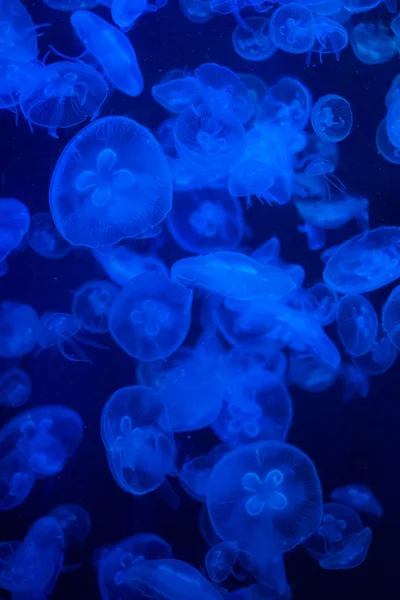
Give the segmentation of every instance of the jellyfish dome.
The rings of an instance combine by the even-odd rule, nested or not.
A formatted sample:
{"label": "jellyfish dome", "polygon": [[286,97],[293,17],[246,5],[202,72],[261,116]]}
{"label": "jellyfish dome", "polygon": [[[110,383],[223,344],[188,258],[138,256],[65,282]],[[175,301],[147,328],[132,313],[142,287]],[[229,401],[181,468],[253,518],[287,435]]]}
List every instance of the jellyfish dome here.
{"label": "jellyfish dome", "polygon": [[11,60],[15,60],[19,62],[26,62],[33,61],[38,56],[38,48],[36,30],[33,21],[21,0],[3,0],[0,4],[0,29],[1,33],[0,40],[0,55],[4,55]]}
{"label": "jellyfish dome", "polygon": [[208,481],[206,501],[211,522],[216,532],[222,539],[235,542],[239,550],[262,556],[273,556],[288,551],[304,541],[318,529],[322,516],[322,494],[320,482],[313,463],[302,451],[290,445],[278,442],[261,441],[252,444],[241,446],[223,457],[215,466]]}
{"label": "jellyfish dome", "polygon": [[167,160],[152,134],[136,122],[126,117],[105,117],[88,125],[72,139],[63,151],[53,173],[50,189],[50,208],[54,222],[60,234],[72,245],[81,245],[93,248],[113,244],[125,238],[134,238],[161,222],[171,207],[172,197],[172,180]]}
{"label": "jellyfish dome", "polygon": [[310,9],[302,4],[292,3],[281,5],[281,6],[274,11],[270,20],[269,27],[269,33],[274,44],[280,49],[289,53],[297,54],[301,54],[311,50],[314,40],[314,35],[313,16]]}
{"label": "jellyfish dome", "polygon": [[77,504],[63,504],[54,508],[49,514],[49,516],[54,518],[60,526],[63,532],[65,544],[65,547],[76,545],[80,545],[88,536],[91,528],[91,521],[88,512],[81,506]]}
{"label": "jellyfish dome", "polygon": [[63,258],[69,254],[71,247],[66,241],[58,232],[54,224],[50,213],[45,212],[33,215],[31,219],[27,236],[27,240],[28,244],[32,250],[41,256],[55,260]]}
{"label": "jellyfish dome", "polygon": [[244,24],[238,23],[233,31],[232,38],[233,47],[236,53],[244,59],[257,62],[266,60],[272,57],[278,49],[269,34],[269,19],[261,15],[259,16],[250,16],[244,18]]}
{"label": "jellyfish dome", "polygon": [[72,312],[79,320],[82,328],[93,333],[106,333],[108,330],[108,316],[112,306],[119,293],[119,288],[111,282],[104,280],[93,280],[85,283],[75,292],[72,307]]}

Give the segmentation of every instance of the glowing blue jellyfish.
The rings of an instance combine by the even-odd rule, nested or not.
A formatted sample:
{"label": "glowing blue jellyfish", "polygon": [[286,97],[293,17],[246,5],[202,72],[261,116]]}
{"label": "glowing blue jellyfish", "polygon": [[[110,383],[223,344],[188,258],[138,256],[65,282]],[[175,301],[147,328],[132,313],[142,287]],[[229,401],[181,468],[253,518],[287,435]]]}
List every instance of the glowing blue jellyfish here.
{"label": "glowing blue jellyfish", "polygon": [[25,204],[18,200],[13,198],[0,198],[0,261],[3,261],[11,251],[17,247],[28,230],[30,222],[30,214],[28,209]]}
{"label": "glowing blue jellyfish", "polygon": [[389,61],[396,55],[397,51],[396,41],[389,31],[388,27],[381,22],[377,24],[371,23],[358,23],[352,30],[350,36],[350,43],[354,53],[359,60],[365,64],[381,64]]}
{"label": "glowing blue jellyfish", "polygon": [[194,253],[203,253],[226,249],[234,249],[240,244],[243,234],[243,214],[239,202],[224,190],[208,188],[175,193],[172,208],[167,218],[168,228],[175,241],[184,249]]}
{"label": "glowing blue jellyfish", "polygon": [[0,377],[0,406],[8,406],[14,408],[22,407],[29,399],[32,389],[31,379],[27,373],[21,369],[17,368],[12,368],[4,372]]}
{"label": "glowing blue jellyfish", "polygon": [[397,359],[398,355],[397,348],[392,343],[380,326],[378,331],[378,335],[376,340],[372,346],[371,350],[363,356],[353,358],[353,362],[364,372],[369,375],[381,375],[390,369]]}
{"label": "glowing blue jellyfish", "polygon": [[103,280],[95,280],[84,283],[74,294],[74,298],[72,306],[72,312],[79,320],[82,328],[93,333],[106,333],[108,330],[108,315],[115,300],[119,292],[119,288],[109,281]]}
{"label": "glowing blue jellyfish", "polygon": [[225,541],[219,543],[208,551],[205,560],[205,564],[208,576],[215,583],[221,583],[225,581],[231,573],[235,564],[238,552],[235,542]]}
{"label": "glowing blue jellyfish", "polygon": [[289,368],[287,376],[289,382],[306,391],[313,392],[321,392],[330,388],[335,382],[339,375],[339,369],[332,366],[314,356],[304,353],[297,354],[292,351],[289,361]]}
{"label": "glowing blue jellyfish", "polygon": [[164,482],[166,475],[174,472],[175,446],[174,439],[169,427],[167,411],[161,396],[149,387],[143,386],[132,386],[119,389],[113,393],[103,408],[101,419],[101,435],[106,452],[110,469],[115,480],[122,489],[134,495],[143,495],[158,488]]}
{"label": "glowing blue jellyfish", "polygon": [[189,76],[175,77],[171,79],[167,76],[158,84],[154,85],[151,89],[152,96],[156,102],[168,110],[179,115],[184,110],[193,104],[198,94],[198,87],[195,77]]}
{"label": "glowing blue jellyfish", "polygon": [[228,445],[221,444],[214,447],[208,455],[202,456],[198,456],[188,461],[184,462],[179,474],[179,480],[182,487],[191,497],[201,502],[205,502],[206,493],[208,481],[211,471],[218,460],[231,449]]}
{"label": "glowing blue jellyfish", "polygon": [[29,462],[29,458],[22,450],[16,449],[10,449],[7,453],[7,449],[3,448],[3,443],[0,443],[0,510],[9,510],[23,503],[30,493],[33,487],[35,480],[35,475]]}
{"label": "glowing blue jellyfish", "polygon": [[400,149],[393,145],[388,136],[387,128],[386,117],[385,117],[378,126],[376,133],[376,145],[379,153],[389,162],[393,164],[400,164]]}
{"label": "glowing blue jellyfish", "polygon": [[268,87],[264,80],[260,77],[251,73],[238,73],[239,77],[245,84],[248,90],[250,99],[254,107],[254,115],[256,118],[262,116],[262,101],[268,90]]}
{"label": "glowing blue jellyfish", "polygon": [[331,499],[342,503],[364,513],[375,515],[379,517],[383,515],[383,508],[370,488],[363,484],[356,483],[336,488],[331,494]]}
{"label": "glowing blue jellyfish", "polygon": [[28,12],[20,0],[3,0],[0,4],[0,55],[6,56],[8,60],[15,60],[18,62],[27,62],[35,60],[38,54],[38,49],[36,31],[35,26]]}
{"label": "glowing blue jellyfish", "polygon": [[20,62],[15,59],[11,60],[6,56],[0,56],[0,109],[10,109],[17,114],[16,109],[25,90],[29,88],[40,76],[40,72],[44,67],[39,61],[27,62]]}
{"label": "glowing blue jellyfish", "polygon": [[307,125],[311,112],[312,99],[309,90],[298,80],[293,78],[285,77],[280,79],[277,83],[270,87],[263,101],[262,109],[263,107],[262,117],[267,120],[273,122],[294,127],[298,129],[302,129]]}
{"label": "glowing blue jellyfish", "polygon": [[262,556],[273,556],[288,551],[304,541],[318,529],[322,515],[322,497],[321,486],[313,463],[305,454],[295,447],[283,443],[262,441],[240,447],[227,454],[216,464],[209,478],[207,494],[207,506],[212,524],[217,534],[224,540],[235,541],[239,550]]}
{"label": "glowing blue jellyfish", "polygon": [[210,0],[179,0],[179,5],[183,13],[190,22],[197,23],[205,23],[213,18],[214,14],[211,9],[210,4]]}
{"label": "glowing blue jellyfish", "polygon": [[386,108],[390,108],[389,107],[392,103],[392,102],[396,101],[400,99],[400,75],[396,75],[393,79],[391,83],[390,87],[385,97],[385,102]]}
{"label": "glowing blue jellyfish", "polygon": [[313,52],[318,54],[321,62],[324,55],[331,54],[335,54],[336,59],[339,60],[341,51],[348,45],[348,34],[346,29],[343,25],[332,19],[326,16],[320,16],[315,18],[314,23],[314,31],[315,37],[312,49]]}
{"label": "glowing blue jellyfish", "polygon": [[69,142],[59,159],[53,173],[50,189],[50,206],[53,219],[60,234],[73,245],[82,245],[94,248],[113,244],[124,238],[134,238],[161,222],[171,207],[172,195],[172,181],[167,161],[155,139],[149,131],[131,119],[120,117],[107,117],[96,121],[86,127]]}
{"label": "glowing blue jellyfish", "polygon": [[280,49],[290,53],[297,54],[305,53],[311,49],[313,45],[314,39],[313,16],[311,10],[302,4],[289,3],[281,6],[273,12],[269,25],[269,30],[272,41]]}
{"label": "glowing blue jellyfish", "polygon": [[71,247],[66,241],[58,232],[51,217],[50,213],[46,212],[44,213],[38,213],[32,216],[27,235],[27,242],[32,250],[41,256],[55,260],[63,258],[69,254]]}
{"label": "glowing blue jellyfish", "polygon": [[369,352],[377,338],[378,326],[378,318],[374,308],[367,298],[359,294],[354,294],[341,297],[338,303],[337,310],[337,316],[338,332],[341,340],[347,352],[353,356],[361,356]]}
{"label": "glowing blue jellyfish", "polygon": [[210,3],[211,10],[215,13],[220,14],[232,14],[232,13],[236,14],[246,6],[246,0],[211,0]]}
{"label": "glowing blue jellyfish", "polygon": [[134,26],[135,22],[143,13],[147,11],[147,0],[113,0],[111,6],[111,13],[114,23],[123,31],[129,31]]}
{"label": "glowing blue jellyfish", "polygon": [[[331,195],[330,199],[316,199],[296,200],[295,204],[301,218],[310,226],[314,227],[316,230],[321,229],[333,230],[341,228],[344,225],[354,219],[361,229],[367,229],[369,221],[368,208],[368,199],[345,195]],[[319,171],[323,166],[318,158],[313,167]],[[332,182],[337,181],[336,177],[332,180],[332,175],[323,175]],[[325,163],[325,171],[327,166]]]}
{"label": "glowing blue jellyfish", "polygon": [[94,251],[95,257],[110,279],[119,286],[123,286],[131,279],[146,272],[158,272],[167,275],[168,271],[163,262],[152,255],[144,255],[134,252],[126,247],[122,246],[112,247]]}
{"label": "glowing blue jellyfish", "polygon": [[228,191],[234,197],[246,197],[246,204],[251,207],[251,197],[254,196],[262,203],[275,201],[273,189],[275,182],[275,175],[273,171],[269,169],[265,163],[255,160],[247,160],[240,163],[230,172],[228,182]]}
{"label": "glowing blue jellyfish", "polygon": [[342,364],[340,370],[340,377],[341,377],[344,389],[343,394],[343,400],[346,405],[355,396],[365,398],[369,395],[370,386],[368,373],[356,363]]}
{"label": "glowing blue jellyfish", "polygon": [[263,61],[272,57],[275,53],[277,49],[269,34],[269,19],[263,16],[250,16],[244,18],[245,27],[239,22],[233,31],[232,38],[233,48],[237,54],[246,60],[255,61]]}
{"label": "glowing blue jellyfish", "polygon": [[36,345],[39,328],[39,319],[37,313],[31,306],[14,302],[5,301],[0,304],[0,357],[12,358],[22,356],[31,352]]}
{"label": "glowing blue jellyfish", "polygon": [[121,91],[130,96],[139,96],[143,90],[144,84],[142,75],[139,67],[134,49],[129,39],[122,31],[99,16],[88,11],[78,10],[71,15],[71,23],[75,32],[86,48],[89,53],[93,54],[101,66],[108,81]]}
{"label": "glowing blue jellyfish", "polygon": [[82,544],[89,535],[91,528],[91,520],[87,511],[81,506],[77,504],[62,504],[52,509],[48,516],[53,517],[57,521],[61,528],[64,536],[65,547],[68,547]]}
{"label": "glowing blue jellyfish", "polygon": [[369,527],[365,527],[359,532],[354,534],[347,540],[343,548],[339,551],[334,551],[319,561],[321,567],[327,570],[334,570],[355,568],[363,563],[367,555],[372,539],[372,531]]}
{"label": "glowing blue jellyfish", "polygon": [[353,120],[352,112],[349,102],[343,97],[333,94],[329,94],[319,98],[312,109],[311,118],[312,127],[317,135],[326,142],[339,142],[347,138],[351,131]]}
{"label": "glowing blue jellyfish", "polygon": [[[288,587],[284,562],[283,555],[278,555],[271,557],[259,556],[243,552],[238,552],[238,560],[234,570],[233,576],[242,582],[249,573],[260,583],[247,588],[246,596],[253,591],[255,592],[255,598],[261,599],[265,595],[265,600],[283,600],[287,597],[285,593]],[[238,562],[244,573],[238,570]]]}
{"label": "glowing blue jellyfish", "polygon": [[323,274],[324,281],[332,289],[342,294],[363,293],[378,289],[400,278],[400,228],[393,226],[388,227],[380,227],[366,231],[349,239],[335,249],[327,261]]}
{"label": "glowing blue jellyfish", "polygon": [[264,265],[245,255],[238,252],[222,251],[196,257],[184,258],[176,262],[171,269],[172,276],[188,284],[201,287],[228,297],[240,299],[250,299],[259,296],[266,296],[272,298],[282,298],[288,295],[295,287],[293,280],[283,269],[273,265]]}
{"label": "glowing blue jellyfish", "polygon": [[109,314],[109,328],[114,339],[121,348],[129,355],[144,361],[152,361],[167,357],[181,345],[188,333],[191,321],[192,292],[179,283],[170,279],[164,274],[152,272],[147,272],[136,277],[126,284],[117,297]]}

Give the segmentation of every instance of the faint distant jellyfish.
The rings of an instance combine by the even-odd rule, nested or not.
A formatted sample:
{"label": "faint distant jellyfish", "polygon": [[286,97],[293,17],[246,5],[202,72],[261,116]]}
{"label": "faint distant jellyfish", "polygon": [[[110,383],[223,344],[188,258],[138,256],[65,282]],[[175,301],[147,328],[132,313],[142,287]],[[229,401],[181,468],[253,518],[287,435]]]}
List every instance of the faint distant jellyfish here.
{"label": "faint distant jellyfish", "polygon": [[24,91],[36,80],[39,75],[39,71],[44,67],[39,61],[29,62],[20,62],[15,59],[11,60],[6,56],[0,56],[0,109],[11,109],[14,113]]}
{"label": "faint distant jellyfish", "polygon": [[191,321],[192,292],[181,284],[160,273],[148,272],[142,274],[128,282],[120,292],[111,309],[109,316],[109,325],[111,334],[119,346],[129,355],[144,361],[152,361],[166,358],[180,346],[188,333]]}
{"label": "faint distant jellyfish", "polygon": [[379,327],[377,339],[372,346],[369,352],[362,356],[353,358],[353,362],[364,372],[369,375],[381,375],[390,369],[397,359],[398,355],[397,348],[393,345],[388,336],[383,330],[382,327]]}
{"label": "faint distant jellyfish", "polygon": [[50,208],[54,222],[59,232],[69,243],[94,248],[113,244],[124,238],[134,238],[161,222],[171,207],[172,195],[172,182],[168,163],[157,142],[149,131],[134,121],[124,117],[107,117],[98,120],[87,126],[70,141],[59,158],[52,177],[50,189]]}
{"label": "faint distant jellyfish", "polygon": [[335,382],[339,375],[339,370],[311,355],[299,353],[299,354],[292,352],[289,359],[289,367],[287,377],[290,384],[294,384],[301,389],[311,392],[321,392],[330,388]]}
{"label": "faint distant jellyfish", "polygon": [[183,13],[188,20],[194,23],[204,23],[210,20],[214,15],[211,9],[210,4],[210,0],[179,0],[179,5]]}
{"label": "faint distant jellyfish", "polygon": [[208,551],[205,559],[205,563],[208,576],[213,582],[218,584],[224,582],[231,573],[235,564],[238,552],[235,542],[225,541],[219,543]]}
{"label": "faint distant jellyfish", "polygon": [[283,77],[275,84],[269,88],[263,100],[262,107],[262,117],[268,121],[281,124],[292,126],[298,129],[303,129],[307,124],[310,118],[312,101],[311,95],[308,89],[297,79],[288,77]]}
{"label": "faint distant jellyfish", "polygon": [[0,357],[12,358],[22,356],[31,352],[35,347],[39,330],[39,319],[37,313],[31,306],[12,302],[3,302],[0,306]]}
{"label": "faint distant jellyfish", "polygon": [[376,145],[379,153],[389,162],[393,164],[400,164],[400,149],[393,145],[388,136],[387,127],[387,121],[385,117],[378,126],[376,133]]}
{"label": "faint distant jellyfish", "polygon": [[261,77],[258,76],[251,73],[238,73],[240,79],[244,82],[248,89],[250,99],[254,107],[254,116],[257,117],[261,116],[262,112],[262,101],[264,97],[268,90],[268,87]]}
{"label": "faint distant jellyfish", "polygon": [[32,384],[29,375],[21,369],[17,368],[11,368],[0,376],[0,406],[6,406],[16,408],[23,406],[28,401],[32,391]]}
{"label": "faint distant jellyfish", "polygon": [[95,257],[110,279],[119,286],[123,286],[131,279],[146,272],[160,272],[168,276],[168,270],[164,263],[155,256],[147,254],[143,255],[132,251],[126,247],[121,245],[114,248],[110,248],[94,251]]}
{"label": "faint distant jellyfish", "polygon": [[350,36],[350,43],[354,53],[359,60],[365,64],[381,64],[390,61],[396,55],[397,51],[396,41],[386,25],[381,22],[377,24],[373,23],[358,23],[352,30]]}
{"label": "faint distant jellyfish", "polygon": [[85,283],[75,292],[72,307],[72,312],[80,321],[82,328],[93,333],[105,333],[109,330],[108,323],[108,316],[112,306],[119,292],[119,288],[109,281],[103,280],[93,280]]}
{"label": "faint distant jellyfish", "polygon": [[275,174],[263,162],[255,160],[245,160],[237,165],[230,171],[228,181],[228,191],[234,197],[245,197],[247,206],[251,206],[251,198],[256,197],[262,205],[266,202],[273,202],[274,198],[273,189],[275,181]]}
{"label": "faint distant jellyfish", "polygon": [[273,556],[288,551],[304,541],[318,529],[322,514],[322,497],[321,486],[313,463],[308,457],[295,447],[283,443],[262,441],[242,446],[225,455],[215,466],[210,476],[207,492],[207,506],[211,522],[218,535],[224,540],[235,540],[239,550],[262,556]]}
{"label": "faint distant jellyfish", "polygon": [[383,508],[374,494],[369,487],[363,484],[356,483],[336,488],[331,494],[332,500],[345,504],[355,509],[368,514],[373,514],[379,517],[383,515]]}
{"label": "faint distant jellyfish", "polygon": [[312,109],[311,118],[312,127],[317,135],[326,142],[339,142],[347,138],[351,131],[353,120],[351,108],[349,102],[342,97],[334,94],[329,94],[319,98]]}
{"label": "faint distant jellyfish", "polygon": [[151,93],[154,100],[159,104],[168,110],[179,115],[184,110],[193,104],[198,94],[197,82],[195,78],[190,76],[182,77],[165,81],[161,80],[159,84],[154,85],[151,89]]}
{"label": "faint distant jellyfish", "polygon": [[396,75],[393,79],[391,83],[390,87],[385,97],[385,102],[386,108],[390,108],[389,107],[392,103],[392,102],[396,101],[400,99],[400,75]]}
{"label": "faint distant jellyfish", "polygon": [[48,515],[52,517],[58,522],[63,532],[66,547],[82,544],[89,535],[91,527],[91,521],[88,512],[81,506],[77,504],[63,504],[54,508]]}
{"label": "faint distant jellyfish", "polygon": [[382,309],[382,325],[383,329],[387,334],[393,345],[399,350],[400,348],[400,286],[396,286],[392,291],[386,301]]}
{"label": "faint distant jellyfish", "polygon": [[14,449],[0,458],[0,510],[9,510],[23,503],[30,493],[34,484],[35,476],[30,464],[28,456],[22,451],[18,449]]}
{"label": "faint distant jellyfish", "polygon": [[204,502],[207,488],[208,480],[212,469],[218,460],[225,454],[230,451],[230,446],[222,444],[215,446],[206,456],[198,456],[189,461],[185,461],[179,473],[179,480],[182,487],[191,497],[201,502]]}
{"label": "faint distant jellyfish", "polygon": [[314,41],[313,16],[309,8],[301,4],[290,3],[281,6],[274,11],[270,19],[269,26],[269,33],[274,44],[279,48],[284,51],[295,54],[300,54],[311,50]]}
{"label": "faint distant jellyfish", "polygon": [[308,313],[323,327],[335,321],[336,317],[337,294],[322,282],[320,282],[305,290],[305,294],[300,296],[300,305],[303,310]]}
{"label": "faint distant jellyfish", "polygon": [[38,213],[32,216],[27,235],[27,240],[31,249],[38,254],[44,257],[56,260],[67,256],[71,250],[71,246],[66,241],[58,232],[55,226],[50,213]]}
{"label": "faint distant jellyfish", "polygon": [[35,60],[38,54],[38,50],[36,28],[31,17],[22,2],[18,0],[2,0],[0,7],[0,55],[4,55],[10,60],[15,60],[19,62],[27,62]]}
{"label": "faint distant jellyfish", "polygon": [[111,14],[114,22],[123,32],[129,31],[134,26],[135,22],[147,9],[147,0],[113,0],[111,6]]}
{"label": "faint distant jellyfish", "polygon": [[54,9],[62,11],[73,11],[81,8],[84,9],[88,9],[93,8],[99,4],[100,4],[100,0],[43,0],[47,5]]}
{"label": "faint distant jellyfish", "polygon": [[269,19],[263,16],[251,16],[244,18],[245,27],[240,23],[237,24],[233,32],[232,37],[233,48],[237,54],[246,60],[255,61],[263,61],[268,59],[274,55],[277,49],[269,34]]}
{"label": "faint distant jellyfish", "polygon": [[337,306],[337,316],[338,332],[341,340],[347,352],[353,356],[361,356],[369,352],[377,338],[378,328],[378,318],[374,308],[367,298],[359,294],[341,296]]}
{"label": "faint distant jellyfish", "polygon": [[313,177],[323,177],[329,184],[337,189],[341,192],[345,192],[346,188],[340,180],[334,173],[336,166],[329,160],[325,158],[320,157],[316,157],[311,160],[307,165],[304,172],[306,176]]}
{"label": "faint distant jellyfish", "polygon": [[18,200],[13,198],[0,198],[0,261],[2,261],[7,257],[9,253],[17,247],[28,230],[30,222],[30,214],[28,209],[25,204]]}

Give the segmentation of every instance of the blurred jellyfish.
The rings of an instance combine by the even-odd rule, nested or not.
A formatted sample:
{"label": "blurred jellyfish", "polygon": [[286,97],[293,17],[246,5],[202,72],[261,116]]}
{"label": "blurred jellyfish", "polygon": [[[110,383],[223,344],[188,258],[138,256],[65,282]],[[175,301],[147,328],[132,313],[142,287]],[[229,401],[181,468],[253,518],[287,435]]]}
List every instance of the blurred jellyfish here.
{"label": "blurred jellyfish", "polygon": [[353,120],[351,108],[349,102],[342,97],[334,94],[329,94],[319,98],[312,109],[311,118],[312,127],[319,137],[328,142],[339,142],[347,138],[351,131]]}
{"label": "blurred jellyfish", "polygon": [[341,340],[347,352],[353,356],[361,356],[369,352],[377,338],[378,328],[378,318],[372,305],[369,300],[360,294],[342,296],[339,301],[337,307],[337,316],[338,332]]}
{"label": "blurred jellyfish", "polygon": [[55,518],[63,532],[65,544],[65,547],[68,547],[81,544],[89,535],[91,527],[91,521],[88,512],[81,506],[77,504],[61,504],[50,511],[49,516]]}
{"label": "blurred jellyfish", "polygon": [[9,253],[17,247],[28,230],[30,222],[30,214],[28,209],[25,204],[18,200],[13,198],[0,198],[0,261],[2,261],[7,257]]}
{"label": "blurred jellyfish", "polygon": [[293,78],[285,77],[279,80],[276,84],[270,87],[263,101],[263,110],[262,117],[267,120],[272,122],[290,125],[298,129],[302,129],[307,125],[311,112],[312,99],[309,90],[298,80]]}
{"label": "blurred jellyfish", "polygon": [[277,49],[269,34],[269,19],[263,16],[250,16],[244,18],[244,26],[240,23],[237,24],[233,32],[232,37],[233,48],[237,54],[246,60],[255,61],[263,61],[272,57],[275,53]]}
{"label": "blurred jellyfish", "polygon": [[93,333],[105,333],[109,330],[108,323],[108,315],[115,300],[119,292],[119,288],[109,281],[103,280],[93,280],[85,283],[75,292],[72,307],[72,312],[79,320],[82,328]]}
{"label": "blurred jellyfish", "polygon": [[0,304],[0,357],[12,358],[22,356],[31,352],[34,348],[36,344],[39,331],[39,319],[37,313],[31,306],[14,302],[5,301]]}
{"label": "blurred jellyfish", "polygon": [[198,94],[198,87],[195,77],[189,76],[175,77],[171,79],[166,76],[161,80],[159,84],[153,85],[151,92],[153,99],[159,104],[168,110],[179,115],[184,110],[193,104]]}
{"label": "blurred jellyfish", "polygon": [[152,272],[161,273],[168,275],[167,268],[162,261],[151,255],[144,255],[134,252],[126,247],[121,245],[116,247],[94,250],[95,257],[111,280],[119,286],[123,286],[131,279],[146,272]]}
{"label": "blurred jellyfish", "polygon": [[395,39],[390,33],[389,28],[381,22],[377,24],[371,23],[358,23],[352,30],[350,36],[350,42],[354,53],[359,60],[365,64],[381,64],[390,61],[397,54],[397,48]]}
{"label": "blurred jellyfish", "polygon": [[206,555],[205,562],[207,573],[211,581],[218,584],[224,582],[231,573],[237,558],[238,551],[235,543],[230,541],[225,541],[219,543],[208,551]]}
{"label": "blurred jellyfish", "polygon": [[387,127],[387,121],[385,117],[378,126],[376,133],[376,145],[379,153],[389,162],[393,164],[400,164],[400,149],[393,145],[388,136]]}
{"label": "blurred jellyfish", "polygon": [[2,33],[0,41],[0,55],[6,56],[8,60],[15,60],[18,62],[27,62],[35,60],[38,54],[38,50],[36,28],[28,12],[20,0],[3,0],[0,5],[0,29]]}
{"label": "blurred jellyfish", "polygon": [[379,517],[383,515],[383,508],[369,487],[363,484],[356,483],[336,488],[331,494],[331,499],[340,502],[367,514],[373,514]]}
{"label": "blurred jellyfish", "polygon": [[29,375],[21,369],[17,368],[12,368],[4,372],[0,377],[0,406],[6,406],[14,408],[18,408],[24,405],[29,400],[32,390],[32,384]]}
{"label": "blurred jellyfish", "polygon": [[314,356],[306,354],[291,353],[289,361],[289,368],[287,377],[289,382],[306,391],[313,392],[321,392],[326,390],[333,386],[338,377],[340,372],[338,368],[333,367]]}
{"label": "blurred jellyfish", "polygon": [[[29,457],[23,451],[13,447],[13,444],[8,444],[1,440],[0,443],[0,511],[9,510],[23,503],[30,493],[33,487],[35,479],[35,475],[29,461]],[[2,436],[3,431],[0,431],[0,439]]]}
{"label": "blurred jellyfish", "polygon": [[59,259],[68,255],[72,247],[66,241],[58,232],[51,217],[50,213],[44,213],[38,213],[32,216],[27,235],[27,240],[29,245],[32,250],[41,256],[52,259]]}
{"label": "blurred jellyfish", "polygon": [[215,15],[211,9],[210,4],[210,0],[179,0],[179,5],[183,13],[190,22],[197,23],[204,23],[210,20]]}
{"label": "blurred jellyfish", "polygon": [[334,54],[338,61],[340,57],[340,52],[348,45],[348,34],[346,28],[336,21],[326,16],[320,16],[315,18],[314,23],[314,29],[315,37],[312,48],[312,52],[318,54],[321,62],[324,55],[330,54]]}
{"label": "blurred jellyfish", "polygon": [[353,362],[364,372],[369,375],[381,375],[390,369],[397,359],[398,353],[397,348],[392,343],[381,327],[379,327],[377,339],[376,339],[369,352],[362,356],[353,358]]}

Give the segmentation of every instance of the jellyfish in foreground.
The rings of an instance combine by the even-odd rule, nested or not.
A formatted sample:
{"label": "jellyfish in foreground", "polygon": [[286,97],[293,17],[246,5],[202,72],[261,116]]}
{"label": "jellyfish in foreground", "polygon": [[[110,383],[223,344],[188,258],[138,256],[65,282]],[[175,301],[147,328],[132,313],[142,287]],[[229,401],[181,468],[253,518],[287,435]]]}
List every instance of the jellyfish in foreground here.
{"label": "jellyfish in foreground", "polygon": [[348,484],[348,485],[336,488],[331,494],[331,499],[342,503],[362,512],[375,515],[379,517],[383,515],[383,509],[380,503],[370,488],[363,484],[358,483]]}
{"label": "jellyfish in foreground", "polygon": [[118,287],[112,283],[106,280],[93,280],[85,283],[75,292],[72,307],[72,313],[79,319],[81,327],[86,330],[93,333],[106,333],[108,330],[108,316],[112,306],[120,291]]}

